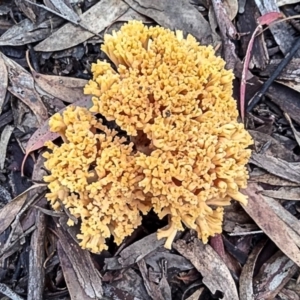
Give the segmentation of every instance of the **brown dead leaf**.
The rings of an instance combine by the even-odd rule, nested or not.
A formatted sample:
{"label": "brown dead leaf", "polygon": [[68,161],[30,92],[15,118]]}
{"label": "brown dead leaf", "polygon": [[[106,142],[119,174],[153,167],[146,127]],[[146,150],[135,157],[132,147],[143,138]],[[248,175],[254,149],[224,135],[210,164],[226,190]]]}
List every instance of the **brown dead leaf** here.
{"label": "brown dead leaf", "polygon": [[6,158],[7,146],[10,139],[12,133],[14,129],[14,127],[10,125],[6,125],[1,134],[0,143],[0,169],[1,171],[4,167],[5,159]]}
{"label": "brown dead leaf", "polygon": [[252,137],[254,141],[255,149],[260,153],[263,148],[267,145],[266,150],[262,153],[270,156],[274,156],[283,160],[290,162],[300,161],[300,157],[296,155],[285,147],[278,141],[269,135],[258,131],[250,130],[249,131],[249,132]]}
{"label": "brown dead leaf", "polygon": [[285,200],[299,201],[300,199],[300,188],[298,187],[292,187],[288,186],[290,187],[281,187],[280,189],[276,190],[263,190],[262,193],[265,196],[278,199]]}
{"label": "brown dead leaf", "polygon": [[270,173],[277,176],[295,183],[300,183],[300,168],[299,163],[294,163],[285,161],[279,158],[274,157],[263,154],[252,153],[252,155],[249,162],[259,167],[264,169]]}
{"label": "brown dead leaf", "polygon": [[46,75],[38,73],[31,69],[31,72],[36,83],[42,90],[51,95],[61,100],[66,102],[71,103],[85,99],[91,99],[91,96],[84,95],[83,90],[84,86],[89,82],[83,79],[68,77],[50,75]]}
{"label": "brown dead leaf", "polygon": [[150,280],[149,275],[149,274],[145,261],[142,259],[137,262],[138,266],[144,281],[144,284],[148,294],[152,299],[159,300],[172,300],[171,291],[168,283],[165,277],[165,274],[162,274],[162,276],[161,281],[157,284]]}
{"label": "brown dead leaf", "polygon": [[154,20],[160,25],[166,28],[173,30],[182,30],[183,32],[192,34],[203,45],[213,44],[215,40],[209,24],[198,10],[188,1],[182,0],[178,0],[175,2],[172,0],[166,0],[162,1],[158,0],[124,0],[129,6],[138,12],[149,17]]}
{"label": "brown dead leaf", "polygon": [[8,228],[15,218],[18,213],[21,209],[26,200],[32,198],[32,193],[30,193],[33,189],[37,189],[41,187],[38,185],[33,185],[25,191],[19,195],[10,202],[3,207],[0,211],[0,234],[5,230]]}
{"label": "brown dead leaf", "polygon": [[300,221],[287,210],[276,200],[272,198],[265,196],[264,195],[264,200],[266,203],[272,210],[282,221],[286,223],[288,227],[289,227],[299,235],[300,238]]}
{"label": "brown dead leaf", "polygon": [[290,232],[291,231],[287,224],[280,219],[273,210],[268,204],[265,200],[265,197],[260,194],[260,189],[258,185],[254,183],[249,183],[247,188],[242,190],[244,194],[248,195],[248,202],[247,206],[242,205],[245,210],[270,239],[277,245],[280,250],[284,253],[300,267],[300,252],[298,248],[292,238]]}
{"label": "brown dead leaf", "polygon": [[275,255],[270,258],[261,268],[259,274],[255,278],[254,282],[255,294],[256,299],[274,299],[278,293],[293,276],[294,276],[298,269],[297,265],[280,251],[278,251]]}
{"label": "brown dead leaf", "polygon": [[224,295],[222,299],[227,300],[237,300],[239,299],[235,283],[228,269],[220,257],[216,253],[209,245],[205,245],[198,239],[194,237],[193,241],[187,244],[184,240],[177,240],[173,245],[174,249],[189,260],[201,274],[203,277],[203,283],[208,287],[212,294],[214,294],[218,291],[221,291]]}
{"label": "brown dead leaf", "polygon": [[267,173],[267,172],[262,169],[256,168],[250,173],[250,177],[249,182],[258,182],[263,183],[274,186],[280,186],[293,187],[297,187],[300,185],[297,183],[295,183],[281,178],[275,175]]}
{"label": "brown dead leaf", "polygon": [[46,0],[48,1],[44,1],[46,5],[47,6],[52,9],[56,11],[61,15],[68,20],[69,20],[74,23],[76,23],[80,22],[80,17],[76,14],[72,8],[72,6],[67,2],[69,1],[53,0]]}
{"label": "brown dead leaf", "polygon": [[2,58],[3,58],[6,65],[8,71],[8,75],[11,85],[8,89],[12,94],[18,98],[23,102],[33,111],[37,118],[40,124],[48,118],[47,110],[39,96],[34,87],[34,81],[30,73],[28,72],[18,64],[1,53]]}
{"label": "brown dead leaf", "polygon": [[[59,237],[59,243],[61,247],[60,252],[62,256],[63,260],[61,262],[64,273],[64,275],[67,280],[71,280],[77,278],[76,282],[67,282],[68,286],[72,289],[72,299],[101,299],[103,294],[101,275],[95,267],[92,261],[90,253],[88,251],[81,249],[79,245],[73,241],[72,237],[60,226],[57,226],[57,233]],[[77,297],[77,294],[81,289],[84,295],[89,296],[84,298]],[[68,276],[69,271],[71,272],[72,276]]]}
{"label": "brown dead leaf", "polygon": [[109,270],[115,270],[124,268],[134,264],[135,263],[144,258],[144,257],[163,245],[165,243],[165,239],[157,240],[157,233],[153,233],[138,241],[122,250],[117,257],[109,258],[105,259],[106,268]]}
{"label": "brown dead leaf", "polygon": [[0,85],[0,116],[2,113],[2,108],[5,100],[6,92],[7,94],[8,80],[8,74],[7,69],[5,63],[3,59],[0,54],[0,72],[1,76]]}
{"label": "brown dead leaf", "polygon": [[11,27],[0,37],[0,46],[19,46],[40,41],[48,37],[57,27],[63,23],[62,19],[56,16],[50,16],[48,12],[48,17],[40,22],[34,23],[28,19],[25,19]]}
{"label": "brown dead leaf", "polygon": [[26,16],[33,22],[35,22],[39,13],[38,9],[33,5],[32,4],[27,2],[28,1],[20,0],[16,0],[14,1],[17,6],[21,12],[23,12],[25,16]]}
{"label": "brown dead leaf", "polygon": [[[81,22],[83,25],[86,24],[88,28],[95,32],[100,32],[116,20],[125,13],[129,9],[128,5],[121,0],[103,0],[99,1],[88,10],[81,15]],[[44,40],[34,47],[35,51],[41,51],[45,52],[58,51],[73,47],[81,43],[94,36],[94,34],[75,25],[70,23],[67,23],[51,35],[51,36]]]}
{"label": "brown dead leaf", "polygon": [[284,115],[288,121],[294,134],[296,140],[299,146],[300,146],[300,134],[295,128],[293,124],[291,119],[288,114],[284,112]]}
{"label": "brown dead leaf", "polygon": [[266,239],[264,239],[256,245],[248,257],[246,264],[243,266],[242,271],[240,276],[239,285],[240,300],[254,300],[253,281],[254,271],[257,259],[259,255],[263,249],[266,243]]}
{"label": "brown dead leaf", "polygon": [[195,291],[192,295],[185,299],[188,300],[196,300],[200,299],[201,296],[204,290],[203,286],[202,288],[199,289]]}
{"label": "brown dead leaf", "polygon": [[63,272],[65,281],[68,288],[68,292],[70,295],[71,299],[89,300],[96,299],[93,297],[89,297],[85,292],[81,285],[74,269],[73,265],[68,256],[65,252],[59,241],[57,244],[57,252],[62,270]]}

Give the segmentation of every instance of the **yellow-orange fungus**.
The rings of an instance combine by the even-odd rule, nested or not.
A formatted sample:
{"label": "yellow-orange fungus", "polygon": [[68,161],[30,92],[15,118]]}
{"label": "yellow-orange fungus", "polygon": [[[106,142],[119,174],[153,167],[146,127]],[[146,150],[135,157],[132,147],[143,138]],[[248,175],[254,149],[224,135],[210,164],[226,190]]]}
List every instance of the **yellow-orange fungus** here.
{"label": "yellow-orange fungus", "polygon": [[[63,203],[73,215],[81,220],[81,232],[78,236],[82,247],[96,253],[106,248],[105,239],[113,235],[116,243],[120,244],[141,222],[141,214],[147,214],[152,207],[160,219],[168,215],[169,221],[168,229],[158,231],[158,238],[167,238],[165,246],[170,248],[177,231],[184,230],[183,225],[195,230],[199,238],[206,242],[210,236],[222,232],[223,206],[229,205],[232,198],[246,205],[247,199],[238,189],[246,187],[248,176],[246,166],[251,152],[246,148],[253,142],[243,125],[237,122],[238,115],[236,103],[232,96],[233,72],[225,69],[223,60],[216,56],[212,47],[202,46],[190,35],[184,38],[181,32],[175,32],[159,27],[148,27],[137,21],[131,21],[118,32],[105,36],[102,48],[116,67],[116,72],[108,62],[99,61],[92,65],[93,78],[85,88],[85,94],[93,94],[93,106],[90,112],[84,108],[70,107],[61,115],[54,115],[50,122],[50,129],[59,133],[65,141],[60,147],[48,142],[49,152],[45,152],[46,168],[52,173],[44,178],[49,184],[50,193],[46,196],[56,210]],[[131,142],[118,136],[116,131],[106,128],[91,112],[102,114],[108,121],[115,121],[130,138]]]}

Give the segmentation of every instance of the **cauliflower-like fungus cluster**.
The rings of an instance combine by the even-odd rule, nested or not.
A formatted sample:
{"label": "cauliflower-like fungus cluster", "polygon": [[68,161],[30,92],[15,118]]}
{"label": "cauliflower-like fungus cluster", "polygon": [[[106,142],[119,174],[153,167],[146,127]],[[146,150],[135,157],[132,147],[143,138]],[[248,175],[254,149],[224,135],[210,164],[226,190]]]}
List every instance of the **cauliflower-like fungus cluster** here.
{"label": "cauliflower-like fungus cluster", "polygon": [[[44,179],[49,183],[50,193],[46,195],[55,210],[63,205],[69,209],[70,213],[81,220],[81,232],[78,236],[82,247],[97,253],[106,248],[105,239],[113,235],[116,243],[120,244],[141,222],[141,214],[146,214],[152,208],[160,219],[168,215],[169,227],[158,232],[158,238],[167,238],[165,246],[170,248],[177,231],[184,230],[183,225],[195,230],[205,244],[210,236],[222,232],[223,208],[233,199],[246,205],[248,199],[238,190],[246,186],[248,175],[246,167],[250,154],[248,147],[253,141],[242,124],[237,123],[238,112],[235,101],[232,97],[233,72],[225,69],[225,61],[216,56],[211,46],[201,46],[190,34],[185,39],[181,31],[174,32],[160,27],[148,27],[137,21],[131,21],[123,26],[120,31],[105,36],[102,48],[114,65],[101,61],[92,65],[93,78],[85,88],[85,93],[93,95],[93,106],[90,111],[77,107],[70,107],[61,115],[57,114],[52,117],[50,123],[51,130],[59,133],[64,140],[60,147],[48,141],[47,146],[51,151],[45,153],[46,168],[52,173]],[[99,113],[109,121],[114,121],[130,137],[130,142],[105,126],[97,118]]]}

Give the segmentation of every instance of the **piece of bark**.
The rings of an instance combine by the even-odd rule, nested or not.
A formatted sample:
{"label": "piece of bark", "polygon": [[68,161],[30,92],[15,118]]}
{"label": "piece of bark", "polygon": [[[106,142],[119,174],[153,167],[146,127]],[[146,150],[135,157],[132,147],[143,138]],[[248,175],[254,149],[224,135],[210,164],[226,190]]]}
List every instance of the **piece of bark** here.
{"label": "piece of bark", "polygon": [[[288,22],[281,22],[276,24],[272,24],[269,29],[272,33],[276,42],[278,45],[283,54],[285,55],[289,52],[293,45],[296,40],[296,31],[292,28],[294,27],[290,26]],[[271,12],[280,12],[275,0],[255,0],[257,7],[262,15],[264,15]],[[300,57],[300,51],[299,49],[295,55],[295,57]]]}
{"label": "piece of bark", "polygon": [[230,272],[222,260],[212,248],[210,245],[205,245],[198,239],[194,237],[193,241],[187,244],[184,240],[177,240],[173,245],[174,249],[182,255],[191,261],[191,262],[200,273],[203,277],[203,283],[208,287],[212,294],[214,294],[218,291],[223,292],[223,300],[237,300],[239,299],[235,284]]}
{"label": "piece of bark", "polygon": [[30,299],[42,300],[43,298],[45,278],[45,270],[43,265],[45,260],[45,244],[46,220],[46,216],[40,211],[36,210],[36,228],[31,237],[31,242],[29,256],[29,266],[28,287],[27,298]]}
{"label": "piece of bark", "polygon": [[[255,4],[254,0],[248,0],[245,4],[246,13],[239,15],[237,26],[239,32],[244,33],[250,33],[241,36],[241,48],[243,52],[243,56],[245,56],[247,51],[247,47],[249,42],[251,38],[251,35],[257,26],[257,18],[261,16]],[[252,57],[249,66],[250,69],[257,68],[263,70],[266,66],[268,64],[269,58],[268,52],[266,46],[263,33],[255,38],[251,54]]]}

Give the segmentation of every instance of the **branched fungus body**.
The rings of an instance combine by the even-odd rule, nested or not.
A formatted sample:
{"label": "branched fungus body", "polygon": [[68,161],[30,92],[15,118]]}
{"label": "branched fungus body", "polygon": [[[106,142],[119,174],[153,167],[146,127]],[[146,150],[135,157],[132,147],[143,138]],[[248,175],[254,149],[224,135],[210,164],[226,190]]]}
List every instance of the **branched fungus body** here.
{"label": "branched fungus body", "polygon": [[[50,123],[51,130],[61,133],[64,142],[60,147],[48,142],[51,152],[46,153],[46,166],[52,173],[46,178],[51,192],[47,196],[55,210],[63,203],[74,216],[81,219],[81,246],[93,252],[98,252],[106,248],[105,239],[112,234],[118,244],[141,223],[141,213],[146,214],[152,207],[160,219],[169,216],[169,229],[158,231],[158,238],[167,238],[165,246],[170,248],[177,231],[183,229],[183,225],[195,230],[206,244],[208,237],[222,232],[223,208],[233,199],[246,205],[247,199],[238,189],[246,187],[248,176],[246,166],[251,152],[247,148],[252,142],[250,135],[237,121],[238,113],[232,94],[233,72],[224,68],[225,62],[216,56],[212,47],[202,46],[190,35],[184,38],[181,31],[174,32],[160,27],[146,27],[140,22],[132,21],[122,27],[120,31],[106,36],[102,48],[114,64],[116,71],[109,63],[100,61],[92,65],[93,78],[85,88],[85,94],[93,94],[93,106],[90,112],[82,108],[68,108],[62,116],[54,114]],[[114,131],[109,130],[93,116],[92,112],[103,116],[109,121],[114,121],[127,133],[131,140],[129,144]]]}

